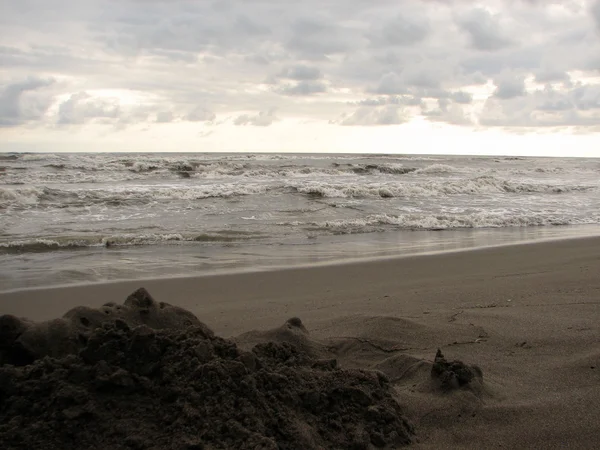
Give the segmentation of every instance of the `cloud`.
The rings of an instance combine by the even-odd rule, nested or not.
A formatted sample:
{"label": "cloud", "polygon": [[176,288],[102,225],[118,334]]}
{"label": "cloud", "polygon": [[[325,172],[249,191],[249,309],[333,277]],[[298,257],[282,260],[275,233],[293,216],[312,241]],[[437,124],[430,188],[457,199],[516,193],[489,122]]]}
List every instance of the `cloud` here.
{"label": "cloud", "polygon": [[472,47],[478,50],[485,51],[494,51],[502,49],[511,45],[513,41],[507,37],[500,25],[499,17],[491,14],[486,10],[481,8],[477,8],[472,10],[464,16],[458,19],[457,23],[462,30],[468,34],[469,40]]}
{"label": "cloud", "polygon": [[159,111],[156,115],[156,123],[169,123],[174,121],[175,117],[172,111]]}
{"label": "cloud", "polygon": [[394,105],[387,105],[380,107],[361,107],[351,114],[343,117],[340,120],[332,122],[345,126],[367,126],[396,125],[405,123],[407,120],[404,110]]}
{"label": "cloud", "polygon": [[257,22],[245,15],[241,15],[236,18],[234,28],[241,31],[246,35],[253,36],[261,36],[270,34],[271,31],[270,28],[264,25]]}
{"label": "cloud", "polygon": [[452,102],[448,99],[437,99],[437,108],[429,109],[430,110],[425,109],[421,112],[428,120],[436,122],[442,122],[454,125],[472,125],[473,123],[470,117],[466,113],[461,105]]}
{"label": "cloud", "polygon": [[591,10],[592,17],[595,21],[597,27],[600,32],[600,0],[596,0],[592,5]]}
{"label": "cloud", "polygon": [[30,77],[22,81],[7,84],[0,89],[0,127],[12,127],[22,125],[42,118],[52,103],[52,96],[43,90],[55,83],[51,78]]}
{"label": "cloud", "polygon": [[600,85],[596,84],[597,85],[584,85],[576,87],[569,92],[569,95],[572,99],[576,107],[580,110],[586,111],[589,110],[600,109]]}
{"label": "cloud", "polygon": [[269,110],[267,111],[261,111],[254,115],[248,114],[237,116],[234,120],[234,125],[241,126],[259,126],[264,127],[269,126],[274,122],[279,120],[275,114],[275,110]]}
{"label": "cloud", "polygon": [[510,99],[516,97],[525,95],[525,78],[523,75],[515,74],[511,72],[505,72],[494,79],[494,84],[496,85],[496,89],[494,92],[494,96],[500,99]]}
{"label": "cloud", "polygon": [[[600,0],[461,2],[407,0],[371,2],[348,0],[289,2],[225,0],[216,2],[109,0],[88,2],[27,0],[7,3],[0,18],[0,63],[3,69],[0,78],[0,126],[38,128],[42,134],[49,124],[69,124],[71,128],[88,123],[123,128],[137,123],[167,133],[175,122],[213,122],[217,131],[216,113],[232,119],[236,124],[266,126],[289,115],[303,124],[341,116],[352,104],[352,113],[334,123],[369,125],[396,123],[423,118],[467,126],[481,114],[480,127],[498,126],[514,116],[530,124],[589,124],[596,113],[597,96],[592,82],[600,71]],[[278,118],[270,108],[277,108]]]}
{"label": "cloud", "polygon": [[558,69],[543,68],[535,72],[535,80],[537,83],[558,82],[570,82],[570,75],[566,71]]}
{"label": "cloud", "polygon": [[355,102],[351,102],[351,104],[359,106],[377,106],[392,105],[415,106],[419,106],[422,102],[421,98],[415,96],[409,95],[404,96],[386,96],[371,98],[366,99]]}
{"label": "cloud", "polygon": [[302,81],[298,83],[293,85],[287,85],[280,88],[278,92],[284,95],[293,96],[307,96],[315,94],[323,93],[327,91],[327,87],[325,83],[312,81]]}
{"label": "cloud", "polygon": [[349,26],[339,25],[337,20],[328,18],[322,18],[307,17],[298,19],[293,22],[291,27],[293,33],[291,37],[285,44],[285,48],[306,59],[321,59],[328,55],[334,55],[343,53],[355,47],[362,38],[353,28]]}
{"label": "cloud", "polygon": [[371,37],[372,42],[379,45],[383,45],[402,46],[415,44],[424,40],[430,32],[429,26],[425,20],[416,20],[413,18],[400,15],[394,19],[386,23],[377,34]]}
{"label": "cloud", "polygon": [[290,66],[283,69],[279,76],[285,78],[299,81],[314,80],[321,78],[321,73],[319,69],[315,67],[300,64],[298,65]]}
{"label": "cloud", "polygon": [[551,86],[520,96],[502,100],[494,97],[489,98],[486,102],[479,121],[482,126],[497,126],[517,128],[530,127],[585,127],[592,126],[600,121],[600,85],[587,84],[560,91]]}
{"label": "cloud", "polygon": [[117,119],[121,113],[119,104],[116,99],[95,99],[86,92],[80,92],[71,95],[68,99],[58,105],[57,124],[62,125],[74,125],[81,124],[98,119]]}
{"label": "cloud", "polygon": [[473,99],[473,98],[472,94],[462,91],[457,91],[450,94],[450,98],[455,102],[461,104],[468,104],[472,103]]}
{"label": "cloud", "polygon": [[196,107],[186,115],[184,117],[185,121],[196,122],[207,122],[216,120],[216,115],[212,112],[204,108],[200,107]]}
{"label": "cloud", "polygon": [[408,92],[406,85],[404,81],[400,76],[393,72],[390,72],[383,75],[379,81],[379,83],[375,89],[374,88],[374,93],[378,94],[391,95],[400,95],[407,94]]}

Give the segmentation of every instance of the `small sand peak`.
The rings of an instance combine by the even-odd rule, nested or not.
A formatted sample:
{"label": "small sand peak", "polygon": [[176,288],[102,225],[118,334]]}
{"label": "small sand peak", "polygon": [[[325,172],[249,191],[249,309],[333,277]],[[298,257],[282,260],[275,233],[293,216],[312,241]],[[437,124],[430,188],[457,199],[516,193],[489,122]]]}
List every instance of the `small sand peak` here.
{"label": "small sand peak", "polygon": [[450,390],[469,385],[473,381],[477,379],[481,382],[483,377],[483,373],[479,367],[468,365],[459,360],[447,361],[441,350],[438,347],[431,370],[431,377],[440,383],[440,387],[445,390]]}
{"label": "small sand peak", "polygon": [[292,325],[291,326],[304,328],[304,326],[300,318],[296,317],[292,317],[285,322],[290,325]]}
{"label": "small sand peak", "polygon": [[135,307],[142,308],[147,308],[156,307],[157,303],[147,290],[143,287],[138,288],[138,289],[128,296],[124,303],[125,306]]}
{"label": "small sand peak", "polygon": [[293,318],[288,319],[284,325],[283,328],[287,328],[288,330],[297,331],[307,335],[310,333],[308,331],[302,322],[300,318],[296,317],[291,317]]}

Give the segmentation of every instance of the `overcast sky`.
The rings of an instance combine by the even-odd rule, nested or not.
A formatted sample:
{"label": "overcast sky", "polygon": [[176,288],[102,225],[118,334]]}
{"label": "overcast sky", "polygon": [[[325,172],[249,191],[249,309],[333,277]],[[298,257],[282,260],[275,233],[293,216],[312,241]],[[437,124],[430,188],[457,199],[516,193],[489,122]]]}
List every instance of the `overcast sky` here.
{"label": "overcast sky", "polygon": [[273,0],[0,0],[0,151],[278,151],[476,153],[600,156],[600,0],[513,0],[477,2],[465,0],[305,0],[301,1]]}

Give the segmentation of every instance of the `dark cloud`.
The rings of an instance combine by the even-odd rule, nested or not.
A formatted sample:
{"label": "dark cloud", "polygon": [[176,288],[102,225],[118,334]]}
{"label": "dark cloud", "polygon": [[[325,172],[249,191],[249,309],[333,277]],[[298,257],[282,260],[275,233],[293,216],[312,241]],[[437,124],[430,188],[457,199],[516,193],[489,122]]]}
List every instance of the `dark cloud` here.
{"label": "dark cloud", "polygon": [[494,79],[494,84],[496,85],[496,89],[494,92],[494,96],[500,99],[510,99],[516,97],[525,95],[525,77],[522,75],[516,74],[509,72],[505,72]]}
{"label": "dark cloud", "polygon": [[8,127],[21,125],[41,118],[52,104],[52,95],[44,91],[44,89],[54,84],[54,80],[35,77],[29,77],[23,81],[6,84],[0,90],[0,127]]}
{"label": "dark cloud", "polygon": [[262,36],[270,34],[270,28],[264,25],[259,23],[248,17],[244,15],[241,15],[237,17],[234,27],[239,30],[240,30],[246,35]]}
{"label": "dark cloud", "polygon": [[566,71],[558,69],[553,69],[545,68],[539,70],[535,72],[535,81],[539,83],[558,82],[566,82],[570,81],[570,76]]}
{"label": "dark cloud", "polygon": [[381,28],[380,32],[370,38],[374,43],[379,44],[396,46],[397,45],[402,46],[415,44],[425,39],[430,31],[429,25],[424,21],[418,21],[411,18],[401,15],[387,23]]}
{"label": "dark cloud", "polygon": [[428,61],[428,63],[422,64],[409,64],[402,73],[401,77],[406,85],[424,88],[430,88],[432,89],[439,88],[446,79],[447,71],[438,67],[437,69],[435,65]]}
{"label": "dark cloud", "polygon": [[600,84],[594,85],[585,85],[576,87],[569,92],[569,96],[572,98],[574,103],[579,110],[587,111],[588,110],[600,109]]}
{"label": "dark cloud", "polygon": [[465,72],[474,74],[478,73],[484,77],[492,77],[500,73],[504,70],[520,70],[533,71],[541,68],[543,55],[547,52],[544,48],[538,47],[525,47],[514,49],[506,49],[491,53],[467,54],[459,63],[461,67]]}
{"label": "dark cloud", "polygon": [[472,94],[462,91],[458,91],[450,94],[450,98],[455,102],[461,104],[468,104],[472,103],[473,99],[473,98]]}
{"label": "dark cloud", "polygon": [[309,59],[321,59],[329,55],[340,54],[362,45],[359,42],[363,40],[357,31],[348,26],[339,25],[337,19],[325,19],[305,18],[296,20],[292,25],[292,35],[285,45],[286,48],[302,57]]}
{"label": "dark cloud", "polygon": [[379,83],[375,89],[374,88],[374,93],[378,94],[391,95],[400,95],[407,94],[408,90],[406,85],[404,81],[400,76],[393,72],[390,72],[383,75],[379,81]]}
{"label": "dark cloud", "polygon": [[279,120],[276,115],[274,110],[270,110],[266,111],[261,111],[254,115],[248,114],[241,115],[235,118],[233,124],[240,126],[244,126],[248,125],[253,126],[261,126],[263,127],[268,126],[275,122]]}
{"label": "dark cloud", "polygon": [[324,83],[320,82],[312,81],[301,81],[293,85],[287,85],[282,87],[277,91],[283,95],[294,96],[307,96],[315,94],[325,93],[327,91],[327,87]]}
{"label": "dark cloud", "polygon": [[512,40],[508,38],[505,32],[501,29],[498,16],[494,16],[484,9],[480,8],[475,8],[463,17],[459,18],[457,22],[460,28],[468,34],[470,43],[474,49],[485,51],[495,51],[512,45]]}
{"label": "dark cloud", "polygon": [[542,91],[538,91],[533,94],[535,101],[535,109],[542,111],[566,111],[574,108],[574,103],[565,93],[559,92],[554,89],[550,86],[548,86]]}
{"label": "dark cloud", "polygon": [[159,111],[156,115],[156,123],[169,123],[174,121],[175,117],[172,111]]}
{"label": "dark cloud", "polygon": [[565,127],[569,126],[582,127],[592,126],[600,122],[600,85],[580,85],[572,88],[559,91],[551,86],[547,86],[543,89],[521,96],[503,100],[492,97],[486,101],[483,111],[480,117],[480,124],[486,126],[496,126],[517,128],[528,127]]}
{"label": "dark cloud", "polygon": [[284,78],[301,81],[310,80],[316,80],[322,77],[320,70],[316,67],[304,65],[294,65],[283,69],[279,76]]}
{"label": "dark cloud", "polygon": [[591,10],[592,17],[595,21],[597,27],[600,32],[600,0],[596,0],[592,5]]}

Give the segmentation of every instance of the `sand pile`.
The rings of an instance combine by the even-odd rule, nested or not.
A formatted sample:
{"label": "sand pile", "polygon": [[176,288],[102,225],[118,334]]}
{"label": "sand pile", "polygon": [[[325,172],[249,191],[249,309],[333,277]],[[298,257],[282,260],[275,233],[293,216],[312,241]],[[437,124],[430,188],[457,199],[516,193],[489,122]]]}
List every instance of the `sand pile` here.
{"label": "sand pile", "polygon": [[438,349],[432,366],[431,373],[432,378],[438,382],[441,389],[446,390],[450,390],[474,384],[481,384],[483,377],[482,369],[475,365],[468,365],[459,360],[447,361],[440,349]]}
{"label": "sand pile", "polygon": [[[285,342],[261,342],[247,352],[231,341],[218,337],[189,312],[155,301],[143,290],[138,290],[122,306],[111,304],[97,310],[77,308],[58,320],[36,324],[8,316],[0,317],[1,348],[0,385],[0,438],[3,448],[88,449],[152,449],[249,448],[253,449],[332,448],[394,448],[411,442],[412,428],[404,417],[386,376],[379,372],[338,369],[333,361],[318,359],[304,348]],[[305,328],[296,317],[285,324],[279,332],[299,337]]]}

